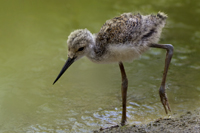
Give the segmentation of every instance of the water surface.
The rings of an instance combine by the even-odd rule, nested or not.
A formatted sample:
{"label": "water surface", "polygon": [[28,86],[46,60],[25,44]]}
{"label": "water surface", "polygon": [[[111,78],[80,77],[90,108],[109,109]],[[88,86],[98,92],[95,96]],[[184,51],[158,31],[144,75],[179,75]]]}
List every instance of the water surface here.
{"label": "water surface", "polygon": [[[173,44],[175,49],[174,54],[167,79],[167,92],[172,111],[172,113],[180,113],[186,110],[193,110],[200,106],[199,100],[200,98],[200,64],[199,60],[200,56],[200,30],[199,26],[200,4],[198,1],[190,1],[186,0],[180,1],[165,0],[153,2],[145,0],[137,1],[127,0],[123,1],[117,0],[105,1],[91,1],[87,0],[83,1],[78,0],[68,1],[61,0],[57,1],[44,0],[24,1],[8,0],[10,1],[1,1],[0,8],[0,69],[0,132],[7,132],[87,132],[108,126],[112,123],[120,123],[121,117],[121,93],[120,89],[121,79],[118,64],[95,64],[84,58],[74,63],[54,86],[52,84],[64,63],[67,58],[67,51],[66,40],[71,31],[82,28],[86,28],[94,33],[98,32],[100,28],[106,20],[125,12],[140,12],[144,14],[155,13],[162,11],[168,14],[167,25],[163,31],[160,43],[167,44]],[[161,117],[167,117],[160,102],[158,91],[162,76],[166,51],[157,49],[151,49],[140,58],[131,63],[125,63],[125,67],[129,81],[127,108],[128,118],[128,124],[136,124],[145,123]]]}

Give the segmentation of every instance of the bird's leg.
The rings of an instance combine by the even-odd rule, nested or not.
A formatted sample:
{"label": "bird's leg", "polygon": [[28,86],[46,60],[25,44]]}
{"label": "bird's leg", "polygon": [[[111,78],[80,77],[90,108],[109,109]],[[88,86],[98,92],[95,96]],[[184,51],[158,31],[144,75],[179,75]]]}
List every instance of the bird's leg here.
{"label": "bird's leg", "polygon": [[[149,46],[153,48],[158,48],[165,49],[167,50],[165,62],[165,65],[164,69],[163,76],[160,89],[159,88],[159,92],[162,104],[163,104],[166,114],[168,114],[168,110],[169,110],[171,113],[171,111],[168,100],[167,95],[165,92],[165,84],[168,70],[171,59],[173,55],[173,46],[170,44],[152,44]],[[168,109],[167,111],[167,107]]]}
{"label": "bird's leg", "polygon": [[122,82],[121,86],[122,100],[122,116],[121,125],[124,126],[126,121],[126,107],[127,93],[128,83],[128,79],[127,79],[125,70],[122,62],[119,62],[120,71],[121,71]]}

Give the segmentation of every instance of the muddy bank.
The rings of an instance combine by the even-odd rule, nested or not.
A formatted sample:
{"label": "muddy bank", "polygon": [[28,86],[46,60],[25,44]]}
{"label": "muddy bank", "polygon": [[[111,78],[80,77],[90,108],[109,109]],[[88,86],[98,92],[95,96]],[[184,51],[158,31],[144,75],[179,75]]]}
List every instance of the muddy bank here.
{"label": "muddy bank", "polygon": [[189,111],[185,113],[182,115],[173,115],[172,118],[167,118],[163,119],[161,118],[153,122],[147,123],[149,124],[140,125],[136,125],[120,127],[113,127],[106,129],[102,129],[98,131],[94,131],[94,133],[136,133],[134,132],[143,133],[161,133],[159,132],[166,133],[200,133],[200,110],[196,110],[194,111]]}

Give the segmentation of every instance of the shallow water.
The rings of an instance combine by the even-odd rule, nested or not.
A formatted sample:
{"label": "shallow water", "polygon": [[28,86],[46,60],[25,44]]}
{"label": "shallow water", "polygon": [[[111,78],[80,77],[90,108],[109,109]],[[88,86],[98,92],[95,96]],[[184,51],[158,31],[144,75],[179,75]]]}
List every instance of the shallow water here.
{"label": "shallow water", "polygon": [[[118,64],[95,64],[84,58],[73,64],[56,84],[52,85],[53,82],[67,58],[67,51],[66,40],[71,31],[82,28],[86,28],[94,33],[98,32],[100,28],[106,20],[125,12],[140,12],[144,14],[155,13],[162,11],[168,14],[168,18],[166,27],[163,31],[162,37],[160,43],[168,43],[173,44],[175,49],[174,54],[167,79],[167,92],[172,111],[172,113],[180,113],[186,110],[192,110],[200,106],[199,99],[200,101],[200,64],[199,60],[200,56],[200,28],[199,26],[200,4],[197,0],[192,2],[187,0],[181,1],[164,0],[155,2],[146,0],[136,1],[127,0],[123,2],[119,0],[103,1],[66,1],[62,0],[58,1],[40,0],[19,2],[15,0],[1,1],[0,8],[0,47],[0,128],[0,132],[87,132],[112,125],[108,123],[119,123],[121,119],[121,98],[120,89],[121,79]],[[127,108],[128,118],[128,124],[136,124],[145,123],[156,119],[160,117],[167,117],[161,104],[158,93],[158,89],[161,81],[164,64],[165,54],[165,50],[151,49],[137,60],[132,63],[125,63],[125,67],[129,81]]]}

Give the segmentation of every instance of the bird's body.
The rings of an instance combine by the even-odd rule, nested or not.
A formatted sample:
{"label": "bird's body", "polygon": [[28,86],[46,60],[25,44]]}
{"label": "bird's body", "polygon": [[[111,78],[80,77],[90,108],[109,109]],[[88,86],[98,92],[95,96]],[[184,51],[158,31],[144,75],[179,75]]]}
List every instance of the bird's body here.
{"label": "bird's body", "polygon": [[104,63],[124,61],[130,61],[134,59],[139,57],[141,54],[149,49],[149,44],[158,42],[162,28],[164,27],[167,16],[164,14],[159,12],[157,15],[149,15],[145,16],[138,14],[134,15],[130,13],[125,13],[118,17],[116,17],[110,20],[107,20],[100,30],[99,33],[95,34],[90,33],[87,29],[82,30],[76,30],[69,35],[68,40],[69,49],[69,53],[75,45],[82,45],[83,42],[89,44],[89,49],[86,55],[88,58],[94,62],[100,63]]}
{"label": "bird's body", "polygon": [[92,34],[89,30],[85,29],[81,29],[73,31],[68,37],[68,42],[67,40],[68,48],[68,59],[62,69],[60,73],[54,82],[55,83],[62,75],[73,62],[79,59],[84,56],[88,57],[92,61],[96,63],[102,63],[119,62],[119,66],[121,71],[122,79],[122,104],[123,108],[122,115],[122,125],[124,125],[126,121],[126,97],[128,82],[123,64],[122,62],[127,61],[131,61],[140,56],[143,52],[147,51],[150,47],[166,49],[167,53],[165,63],[165,67],[163,75],[163,78],[159,92],[161,100],[167,114],[167,107],[170,112],[170,109],[165,91],[165,83],[168,69],[173,53],[173,46],[169,44],[156,44],[159,40],[161,33],[163,27],[164,27],[167,16],[164,13],[160,12],[156,15],[148,15],[144,16],[139,14],[125,13],[120,16],[106,21],[106,23],[101,27],[100,31],[96,34]]}

